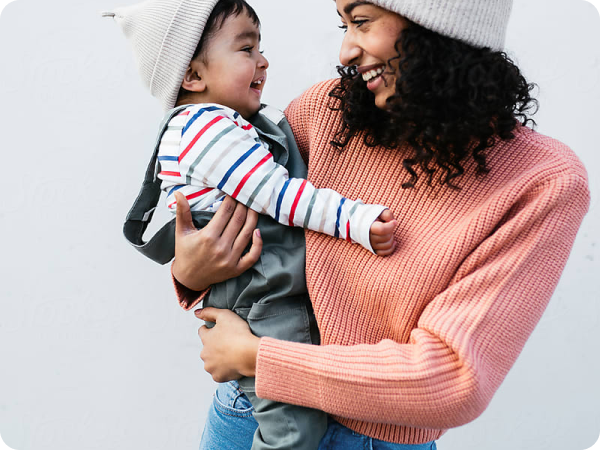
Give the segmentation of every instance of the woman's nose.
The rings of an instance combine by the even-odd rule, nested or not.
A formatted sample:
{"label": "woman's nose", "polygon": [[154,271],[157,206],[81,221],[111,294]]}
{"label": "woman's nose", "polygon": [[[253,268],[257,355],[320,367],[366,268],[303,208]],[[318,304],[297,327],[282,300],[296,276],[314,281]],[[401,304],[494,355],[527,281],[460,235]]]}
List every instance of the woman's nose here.
{"label": "woman's nose", "polygon": [[347,66],[358,65],[358,60],[361,54],[361,48],[357,43],[351,30],[348,30],[344,36],[340,51],[339,58],[342,65]]}

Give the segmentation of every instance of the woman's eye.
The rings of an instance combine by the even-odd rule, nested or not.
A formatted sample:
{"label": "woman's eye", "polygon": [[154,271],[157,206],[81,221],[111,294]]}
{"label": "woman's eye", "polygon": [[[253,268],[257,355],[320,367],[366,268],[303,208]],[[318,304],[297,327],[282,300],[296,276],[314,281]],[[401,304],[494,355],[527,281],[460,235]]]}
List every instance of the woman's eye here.
{"label": "woman's eye", "polygon": [[[356,26],[356,28],[360,28],[363,24],[367,22],[367,20],[366,19],[363,19],[359,20],[352,20],[350,23]],[[349,27],[345,24],[341,25],[337,27],[345,31],[346,32],[348,28]]]}

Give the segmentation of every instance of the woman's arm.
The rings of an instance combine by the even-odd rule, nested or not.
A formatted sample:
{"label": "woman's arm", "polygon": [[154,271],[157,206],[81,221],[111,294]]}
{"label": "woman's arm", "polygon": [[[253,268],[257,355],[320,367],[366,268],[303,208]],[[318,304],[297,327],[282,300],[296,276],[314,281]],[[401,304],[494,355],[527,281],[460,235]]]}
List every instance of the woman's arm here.
{"label": "woman's arm", "polygon": [[350,346],[328,345],[315,347],[262,338],[257,355],[256,390],[259,397],[315,408],[344,417],[365,421],[444,429],[463,425],[473,420],[483,412],[514,363],[545,309],[559,280],[581,222],[589,206],[589,192],[583,171],[570,171],[559,178],[551,176],[530,187],[502,224],[465,259],[446,289],[438,294],[423,310],[408,342],[402,343],[387,339],[378,343]]}
{"label": "woman's arm", "polygon": [[[210,334],[228,335],[229,320],[213,330],[202,330],[201,337],[205,344],[205,363],[221,381],[230,376],[255,373],[257,393],[262,398],[314,408],[343,417],[357,420],[428,428],[445,429],[469,423],[483,412],[516,359],[541,316],[559,279],[580,224],[590,203],[587,182],[579,173],[572,173],[559,180],[543,180],[523,195],[524,204],[513,210],[509,218],[464,261],[451,283],[425,307],[406,344],[387,339],[375,344],[314,346],[280,341],[266,337],[256,341],[244,331],[237,336],[232,348],[220,347],[218,365],[210,361],[216,353],[209,350],[217,339]],[[200,318],[220,318],[208,309],[198,314]],[[250,361],[256,355],[256,368],[239,361]],[[374,321],[366,317],[357,320]],[[228,355],[236,355],[236,362]],[[252,346],[258,343],[258,351]]]}

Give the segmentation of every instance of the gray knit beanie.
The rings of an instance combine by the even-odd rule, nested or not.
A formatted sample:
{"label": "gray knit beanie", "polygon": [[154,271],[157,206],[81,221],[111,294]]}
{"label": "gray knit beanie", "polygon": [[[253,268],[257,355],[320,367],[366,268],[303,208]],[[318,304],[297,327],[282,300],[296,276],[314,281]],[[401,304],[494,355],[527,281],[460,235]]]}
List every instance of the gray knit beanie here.
{"label": "gray knit beanie", "polygon": [[218,0],[148,0],[137,4],[102,13],[106,17],[113,17],[122,28],[124,33],[131,41],[137,66],[144,83],[149,89],[152,95],[158,98],[165,111],[174,107],[184,76],[202,35],[204,28],[211,13]]}
{"label": "gray knit beanie", "polygon": [[496,52],[504,49],[506,30],[512,7],[513,0],[369,0],[369,2],[399,14],[416,23],[428,29],[438,33],[464,42],[476,47],[489,47]]}

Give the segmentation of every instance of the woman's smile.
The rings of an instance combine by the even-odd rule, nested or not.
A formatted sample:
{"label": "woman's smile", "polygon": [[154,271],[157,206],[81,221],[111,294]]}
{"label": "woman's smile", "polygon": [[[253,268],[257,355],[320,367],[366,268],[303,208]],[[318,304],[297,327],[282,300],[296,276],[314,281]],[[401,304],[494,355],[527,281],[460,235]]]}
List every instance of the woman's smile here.
{"label": "woman's smile", "polygon": [[395,94],[397,64],[394,64],[399,55],[396,45],[401,33],[408,25],[407,19],[395,13],[369,3],[355,2],[348,0],[336,0],[337,11],[340,17],[345,34],[340,53],[340,62],[346,66],[357,66],[357,70],[367,85],[368,89],[375,94],[375,105],[381,109],[387,109],[387,99]]}
{"label": "woman's smile", "polygon": [[372,65],[359,67],[358,66],[357,70],[362,76],[363,80],[367,83],[367,88],[373,92],[374,92],[386,81],[383,75],[385,69],[385,65],[381,64]]}

